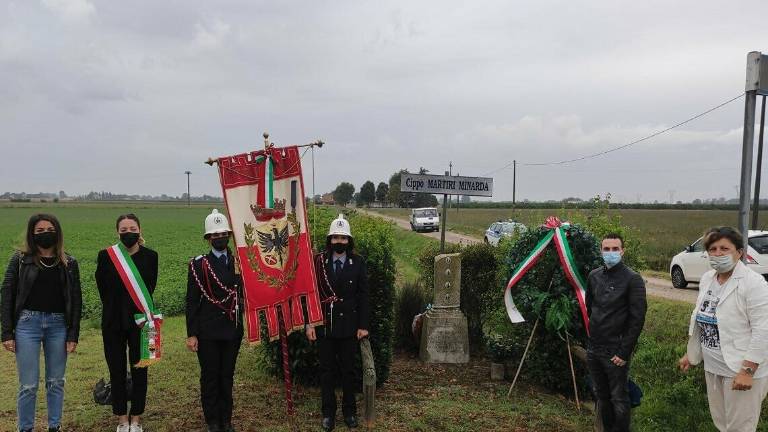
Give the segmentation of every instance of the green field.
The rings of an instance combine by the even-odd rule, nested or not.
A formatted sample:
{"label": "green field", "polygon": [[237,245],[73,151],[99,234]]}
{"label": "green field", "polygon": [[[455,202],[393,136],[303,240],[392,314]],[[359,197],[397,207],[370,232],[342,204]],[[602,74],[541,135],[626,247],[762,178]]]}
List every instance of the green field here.
{"label": "green field", "polygon": [[[625,209],[621,210],[609,210],[609,214],[618,214],[625,225],[635,230],[642,242],[645,260],[651,270],[667,271],[671,257],[698,238],[709,227],[720,225],[737,226],[737,212],[722,210],[656,210]],[[542,223],[547,216],[553,215],[568,221],[575,213],[589,214],[589,210],[557,209],[525,209],[513,211],[509,209],[458,209],[448,209],[447,227],[451,231],[481,238],[492,222],[513,218],[528,225],[537,225]],[[376,212],[405,219],[410,216],[410,209],[386,209],[371,208]],[[760,226],[768,225],[768,215],[763,211],[760,220]]]}

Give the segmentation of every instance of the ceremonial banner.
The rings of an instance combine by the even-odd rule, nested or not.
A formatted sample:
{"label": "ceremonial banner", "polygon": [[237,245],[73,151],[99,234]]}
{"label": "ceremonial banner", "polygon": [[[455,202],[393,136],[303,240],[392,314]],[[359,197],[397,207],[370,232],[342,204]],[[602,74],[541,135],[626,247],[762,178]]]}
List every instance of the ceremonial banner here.
{"label": "ceremonial banner", "polygon": [[261,313],[265,315],[270,341],[279,337],[279,316],[283,316],[286,332],[302,328],[305,324],[301,298],[306,299],[309,324],[322,324],[322,315],[315,278],[307,221],[300,156],[296,146],[277,148],[271,145],[266,149],[217,159],[220,178],[244,283],[245,314],[248,340],[252,343],[260,342]]}

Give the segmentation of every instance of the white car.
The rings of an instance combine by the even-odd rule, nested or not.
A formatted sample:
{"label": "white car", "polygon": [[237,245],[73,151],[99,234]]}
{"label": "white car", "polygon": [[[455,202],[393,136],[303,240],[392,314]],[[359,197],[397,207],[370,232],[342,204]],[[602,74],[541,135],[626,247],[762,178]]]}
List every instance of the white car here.
{"label": "white car", "polygon": [[[708,255],[703,245],[703,236],[672,258],[670,266],[670,275],[674,288],[685,288],[689,282],[699,282],[703,274],[711,268],[708,261]],[[748,236],[748,246],[746,264],[754,271],[768,278],[768,231],[758,231],[750,230]]]}
{"label": "white car", "polygon": [[484,234],[484,242],[496,247],[497,247],[502,237],[510,238],[516,233],[522,233],[527,231],[527,227],[521,223],[513,221],[499,221],[491,224]]}
{"label": "white car", "polygon": [[416,232],[427,231],[439,231],[440,217],[437,208],[416,208],[412,210],[410,221],[411,229]]}

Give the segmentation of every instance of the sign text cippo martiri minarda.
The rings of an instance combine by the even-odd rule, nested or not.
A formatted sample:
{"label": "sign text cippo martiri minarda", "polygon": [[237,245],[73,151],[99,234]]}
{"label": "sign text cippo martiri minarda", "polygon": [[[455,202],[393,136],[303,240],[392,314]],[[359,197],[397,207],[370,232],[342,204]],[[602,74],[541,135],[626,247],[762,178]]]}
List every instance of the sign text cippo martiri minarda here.
{"label": "sign text cippo martiri minarda", "polygon": [[403,174],[401,178],[401,191],[408,192],[415,192],[439,194],[460,195],[487,196],[492,196],[493,184],[493,178],[450,176],[410,174]]}

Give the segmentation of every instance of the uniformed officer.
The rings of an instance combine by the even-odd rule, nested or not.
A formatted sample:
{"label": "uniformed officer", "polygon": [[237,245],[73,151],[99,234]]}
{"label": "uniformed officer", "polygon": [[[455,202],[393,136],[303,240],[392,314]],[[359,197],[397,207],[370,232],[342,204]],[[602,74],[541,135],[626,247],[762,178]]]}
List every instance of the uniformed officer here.
{"label": "uniformed officer", "polygon": [[201,401],[208,432],[234,432],[232,421],[233,400],[232,393],[235,366],[243,335],[241,308],[242,284],[241,276],[235,272],[235,261],[228,244],[231,231],[226,217],[215,209],[205,219],[205,238],[211,246],[211,251],[206,255],[199,256],[190,261],[186,299],[187,349],[197,353],[201,371],[200,376]]}
{"label": "uniformed officer", "polygon": [[359,345],[358,340],[368,336],[369,320],[369,305],[366,263],[362,257],[354,253],[354,243],[349,222],[340,214],[331,224],[326,242],[326,251],[315,256],[315,264],[324,317],[324,324],[316,330],[312,327],[307,327],[306,334],[310,341],[318,340],[320,361],[322,396],[322,426],[325,431],[331,431],[335,427],[336,403],[335,389],[336,385],[335,371],[340,369],[343,393],[342,408],[345,423],[350,429],[358,426],[355,396],[355,371],[354,362]]}

